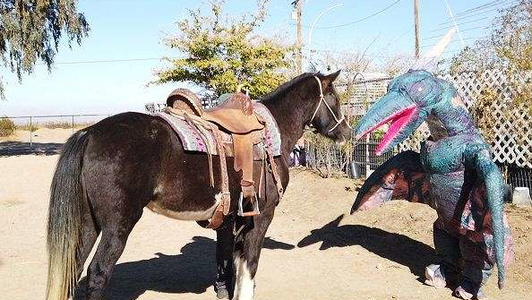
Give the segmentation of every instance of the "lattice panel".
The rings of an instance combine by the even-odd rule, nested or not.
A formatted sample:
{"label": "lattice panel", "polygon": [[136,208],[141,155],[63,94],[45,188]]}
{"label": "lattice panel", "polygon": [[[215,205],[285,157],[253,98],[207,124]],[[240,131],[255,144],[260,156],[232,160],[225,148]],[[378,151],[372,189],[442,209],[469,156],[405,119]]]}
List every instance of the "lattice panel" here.
{"label": "lattice panel", "polygon": [[492,119],[489,125],[488,132],[483,133],[492,146],[494,159],[497,163],[515,164],[520,167],[525,167],[532,168],[532,121],[529,108],[522,104],[515,103],[517,89],[524,88],[524,85],[532,85],[532,72],[522,73],[517,76],[510,78],[503,72],[495,70],[488,70],[479,74],[474,72],[466,73],[462,73],[454,76],[448,75],[443,76],[443,78],[453,83],[466,106],[471,109],[477,100],[481,97],[483,92],[490,90],[495,91],[496,98],[489,106],[489,115]]}

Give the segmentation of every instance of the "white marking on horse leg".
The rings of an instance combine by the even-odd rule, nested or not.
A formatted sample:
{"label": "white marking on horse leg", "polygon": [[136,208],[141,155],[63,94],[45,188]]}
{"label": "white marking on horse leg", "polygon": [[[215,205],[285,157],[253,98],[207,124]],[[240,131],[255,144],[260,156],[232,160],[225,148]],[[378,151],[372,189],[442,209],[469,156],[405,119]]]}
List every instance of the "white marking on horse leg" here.
{"label": "white marking on horse leg", "polygon": [[238,256],[235,260],[236,279],[235,286],[235,294],[234,296],[236,300],[253,300],[254,296],[254,279],[252,279],[246,260],[239,257]]}

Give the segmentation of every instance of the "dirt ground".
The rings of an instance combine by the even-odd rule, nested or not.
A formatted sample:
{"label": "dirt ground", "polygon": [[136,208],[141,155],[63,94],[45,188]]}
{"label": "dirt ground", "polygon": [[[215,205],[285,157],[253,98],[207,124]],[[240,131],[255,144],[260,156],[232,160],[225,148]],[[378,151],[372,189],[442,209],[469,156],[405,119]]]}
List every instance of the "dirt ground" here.
{"label": "dirt ground", "polygon": [[[436,213],[427,206],[399,201],[395,201],[374,210],[349,215],[349,210],[356,193],[354,181],[344,178],[322,178],[308,171],[293,169],[290,185],[267,234],[256,280],[256,299],[454,299],[448,289],[436,289],[423,285],[420,280],[425,266],[433,260],[432,228]],[[108,291],[108,299],[216,299],[211,285],[215,276],[214,252],[215,248],[215,232],[201,228],[193,222],[178,221],[160,216],[146,210],[143,217],[132,232],[125,251],[115,269]],[[50,184],[58,154],[43,155],[26,154],[0,157],[0,299],[44,299],[46,274],[45,228]],[[515,240],[516,260],[509,270],[505,289],[497,290],[495,276],[488,283],[486,290],[491,299],[530,299],[532,291],[532,209],[507,208]],[[72,131],[56,129],[39,131],[39,142],[47,143],[64,141]]]}

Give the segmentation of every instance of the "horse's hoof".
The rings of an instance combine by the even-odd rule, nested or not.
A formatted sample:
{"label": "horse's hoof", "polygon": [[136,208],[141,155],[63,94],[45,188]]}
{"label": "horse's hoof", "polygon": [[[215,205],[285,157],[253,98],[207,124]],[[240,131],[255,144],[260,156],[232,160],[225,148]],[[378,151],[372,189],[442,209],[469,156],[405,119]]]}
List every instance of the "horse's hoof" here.
{"label": "horse's hoof", "polygon": [[229,297],[229,293],[227,289],[223,288],[218,288],[216,292],[217,299],[230,299]]}

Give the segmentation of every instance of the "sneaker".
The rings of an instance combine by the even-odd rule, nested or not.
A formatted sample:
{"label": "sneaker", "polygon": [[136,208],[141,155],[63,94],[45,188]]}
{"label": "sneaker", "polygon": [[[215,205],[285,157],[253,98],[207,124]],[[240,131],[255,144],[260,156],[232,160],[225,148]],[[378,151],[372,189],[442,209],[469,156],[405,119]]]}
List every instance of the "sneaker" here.
{"label": "sneaker", "polygon": [[435,264],[431,264],[425,268],[425,284],[432,286],[436,288],[445,288],[447,285],[446,279],[443,273],[440,265]]}
{"label": "sneaker", "polygon": [[229,299],[229,294],[227,289],[223,288],[218,288],[216,292],[217,299]]}
{"label": "sneaker", "polygon": [[454,296],[463,299],[476,299],[480,300],[483,299],[487,299],[487,297],[481,289],[479,284],[466,279],[464,279],[459,287],[454,290],[453,294]]}

